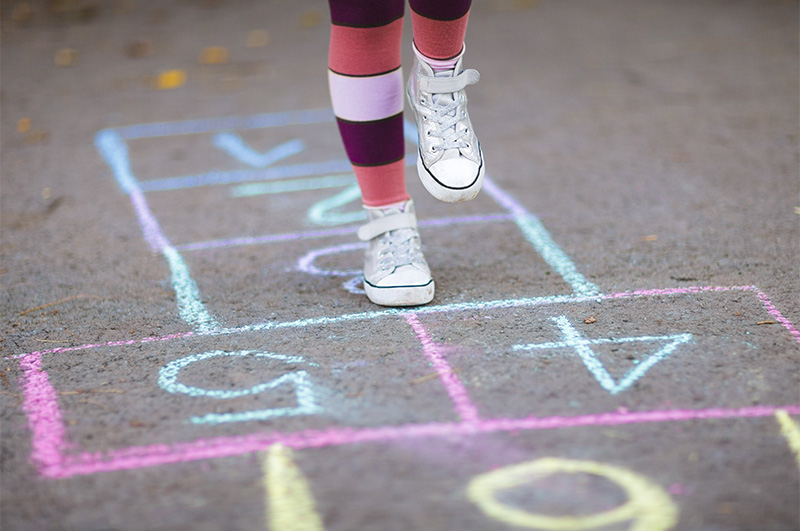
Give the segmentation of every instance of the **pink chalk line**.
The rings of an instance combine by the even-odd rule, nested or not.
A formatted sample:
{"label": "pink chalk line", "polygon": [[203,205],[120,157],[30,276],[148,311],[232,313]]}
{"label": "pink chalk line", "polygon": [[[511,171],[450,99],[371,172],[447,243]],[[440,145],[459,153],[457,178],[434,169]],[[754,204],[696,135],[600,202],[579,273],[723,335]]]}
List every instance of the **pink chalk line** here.
{"label": "pink chalk line", "polygon": [[470,423],[479,421],[479,415],[476,407],[471,401],[465,387],[459,378],[453,371],[443,352],[445,345],[434,343],[429,333],[419,320],[417,314],[405,314],[405,321],[411,326],[422,345],[424,354],[432,364],[455,407],[456,411],[464,422]]}
{"label": "pink chalk line", "polygon": [[73,347],[60,347],[23,354],[9,356],[3,359],[23,359],[29,356],[34,355],[56,354],[84,350],[108,347],[126,346],[154,342],[166,341],[183,338],[203,335],[205,334],[194,332],[180,333],[157,337],[149,337],[141,339],[125,340],[102,343],[87,344]]}
{"label": "pink chalk line", "polygon": [[401,439],[471,435],[524,430],[540,430],[699,420],[751,418],[772,416],[778,408],[794,415],[800,414],[800,404],[779,407],[773,406],[759,406],[739,408],[717,408],[698,410],[665,410],[634,412],[616,412],[569,417],[557,416],[539,418],[533,417],[517,419],[501,418],[471,422],[415,424],[369,428],[335,428],[320,430],[306,430],[288,434],[276,433],[258,433],[242,436],[211,438],[169,445],[163,444],[125,448],[106,452],[86,452],[75,455],[63,455],[58,462],[33,460],[44,477],[58,478],[195,461],[235,456],[265,450],[277,442],[295,449],[317,448],[362,443],[388,442]]}
{"label": "pink chalk line", "polygon": [[62,455],[65,445],[65,431],[56,391],[50,382],[48,374],[42,367],[42,355],[30,354],[21,359],[20,366],[23,372],[22,385],[23,399],[23,410],[28,418],[28,423],[32,432],[32,446],[31,461],[45,467],[59,465],[62,461]]}
{"label": "pink chalk line", "polygon": [[769,314],[771,315],[779,322],[800,342],[800,331],[786,318],[779,311],[768,298],[765,293],[758,291],[757,295],[759,299],[764,305]]}

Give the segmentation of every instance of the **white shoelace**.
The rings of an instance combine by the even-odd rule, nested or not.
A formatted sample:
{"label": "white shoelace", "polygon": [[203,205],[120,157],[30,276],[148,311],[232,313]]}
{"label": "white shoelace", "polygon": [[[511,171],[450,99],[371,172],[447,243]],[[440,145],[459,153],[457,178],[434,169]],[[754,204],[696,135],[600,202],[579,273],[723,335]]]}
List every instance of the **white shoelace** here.
{"label": "white shoelace", "polygon": [[425,262],[422,252],[420,240],[418,232],[413,229],[400,229],[384,233],[380,238],[378,242],[379,247],[378,252],[378,263],[379,267],[382,272],[389,272],[404,265],[413,265]]}
{"label": "white shoelace", "polygon": [[[421,89],[425,94],[420,100],[421,111],[425,120],[430,121],[438,127],[426,134],[442,140],[439,148],[443,150],[467,148],[471,147],[465,138],[470,131],[465,127],[459,130],[459,124],[467,115],[463,105],[467,100],[462,90],[468,85],[476,83],[480,77],[477,71],[469,69],[456,76],[450,77],[443,77],[425,78],[421,84]],[[431,149],[435,152],[437,147],[432,145]]]}

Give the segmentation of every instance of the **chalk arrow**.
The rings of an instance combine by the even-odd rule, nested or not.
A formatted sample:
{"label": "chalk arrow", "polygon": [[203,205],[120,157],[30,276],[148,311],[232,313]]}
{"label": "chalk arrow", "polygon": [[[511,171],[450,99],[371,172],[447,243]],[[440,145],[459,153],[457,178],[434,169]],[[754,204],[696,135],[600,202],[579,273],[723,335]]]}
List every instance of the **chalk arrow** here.
{"label": "chalk arrow", "polygon": [[305,147],[303,141],[299,139],[295,139],[279,145],[264,153],[260,153],[254,150],[243,141],[240,136],[229,132],[223,132],[215,135],[213,141],[215,146],[224,151],[241,162],[250,166],[258,168],[264,168],[295,154],[302,152]]}

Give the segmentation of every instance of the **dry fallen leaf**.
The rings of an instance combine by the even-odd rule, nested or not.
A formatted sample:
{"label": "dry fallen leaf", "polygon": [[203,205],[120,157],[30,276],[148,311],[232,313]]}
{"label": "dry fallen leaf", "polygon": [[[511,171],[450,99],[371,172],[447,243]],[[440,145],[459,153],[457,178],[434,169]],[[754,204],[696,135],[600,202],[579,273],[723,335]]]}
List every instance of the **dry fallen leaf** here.
{"label": "dry fallen leaf", "polygon": [[160,90],[169,90],[181,87],[186,83],[187,76],[185,71],[181,69],[173,69],[160,73],[155,79],[155,87]]}
{"label": "dry fallen leaf", "polygon": [[32,8],[28,2],[22,2],[14,6],[11,15],[11,19],[16,22],[27,22],[32,18],[33,12]]}
{"label": "dry fallen leaf", "polygon": [[27,133],[30,131],[32,123],[31,119],[26,117],[18,120],[17,125],[17,129],[19,133]]}
{"label": "dry fallen leaf", "polygon": [[203,49],[200,54],[198,61],[202,64],[223,64],[228,61],[229,53],[227,48],[218,46],[211,46]]}
{"label": "dry fallen leaf", "polygon": [[319,11],[315,10],[310,10],[303,13],[300,19],[300,23],[301,27],[306,28],[312,28],[317,26],[321,23],[322,17]]}
{"label": "dry fallen leaf", "polygon": [[62,48],[57,51],[54,56],[54,62],[57,66],[64,67],[69,67],[73,65],[77,62],[78,56],[78,51],[71,48]]}
{"label": "dry fallen leaf", "polygon": [[152,42],[148,40],[136,40],[129,43],[126,47],[125,52],[127,56],[134,59],[147,57],[152,55],[154,51],[154,47]]}
{"label": "dry fallen leaf", "polygon": [[592,324],[596,322],[597,320],[595,316],[589,316],[584,319],[584,323],[587,324]]}

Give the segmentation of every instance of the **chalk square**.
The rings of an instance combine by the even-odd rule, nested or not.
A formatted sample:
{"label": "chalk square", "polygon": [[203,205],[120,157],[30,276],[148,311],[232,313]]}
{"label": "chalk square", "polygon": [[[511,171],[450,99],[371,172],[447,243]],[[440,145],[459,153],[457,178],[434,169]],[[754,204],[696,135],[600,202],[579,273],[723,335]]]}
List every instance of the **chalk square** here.
{"label": "chalk square", "polygon": [[[48,377],[58,396],[68,439],[80,448],[93,452],[134,445],[174,444],[210,436],[245,436],[252,433],[283,434],[308,430],[376,428],[386,426],[459,421],[444,387],[429,376],[436,374],[422,354],[413,330],[401,319],[383,319],[379,324],[359,322],[242,333],[217,337],[190,337],[164,342],[95,349],[81,353],[71,364],[71,368],[91,367],[79,383],[71,380],[72,371],[54,371]],[[376,332],[376,326],[380,326],[381,345],[369,340]],[[43,367],[46,372],[49,364],[45,358]]]}
{"label": "chalk square", "polygon": [[[587,414],[640,409],[661,409],[743,407],[794,402],[800,373],[799,344],[784,327],[757,325],[771,316],[753,291],[685,293],[647,297],[605,297],[596,302],[551,305],[527,309],[502,309],[420,317],[435,342],[448,349],[448,361],[457,372],[482,418],[518,418],[533,416]],[[577,335],[570,346],[558,322],[568,322]],[[564,373],[576,384],[567,388],[562,384]],[[509,394],[519,398],[514,401],[505,400]]]}

